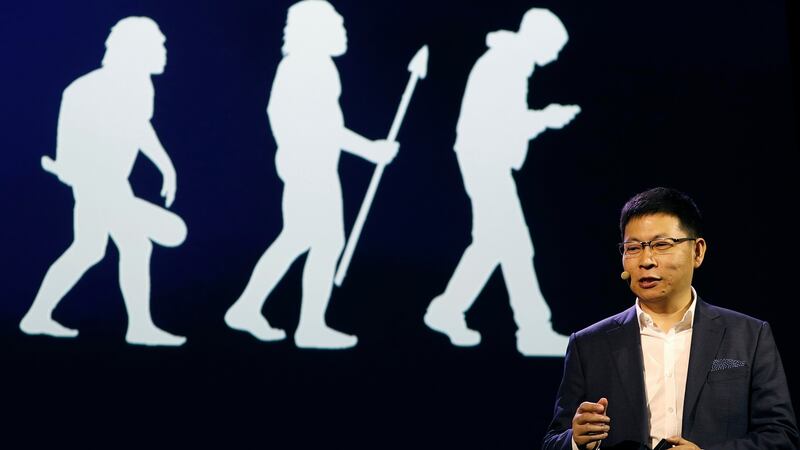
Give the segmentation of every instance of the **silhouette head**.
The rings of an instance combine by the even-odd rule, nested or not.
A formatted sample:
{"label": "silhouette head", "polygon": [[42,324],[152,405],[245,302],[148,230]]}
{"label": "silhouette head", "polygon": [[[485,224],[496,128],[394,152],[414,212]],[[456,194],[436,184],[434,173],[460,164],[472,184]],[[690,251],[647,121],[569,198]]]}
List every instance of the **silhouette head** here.
{"label": "silhouette head", "polygon": [[295,54],[306,54],[332,56],[339,56],[347,52],[347,37],[342,18],[329,2],[323,0],[302,0],[288,8],[286,25],[284,31],[282,51],[284,55]]}
{"label": "silhouette head", "polygon": [[536,65],[543,66],[557,59],[559,53],[568,40],[568,33],[560,19],[549,10],[540,8],[532,8],[527,11],[523,17],[517,35],[532,57]]}
{"label": "silhouette head", "polygon": [[164,44],[166,40],[155,21],[147,17],[127,17],[114,24],[105,43],[106,51],[102,62],[103,66],[123,69],[133,72],[141,72],[149,74],[159,74],[163,73],[166,63],[167,52]]}

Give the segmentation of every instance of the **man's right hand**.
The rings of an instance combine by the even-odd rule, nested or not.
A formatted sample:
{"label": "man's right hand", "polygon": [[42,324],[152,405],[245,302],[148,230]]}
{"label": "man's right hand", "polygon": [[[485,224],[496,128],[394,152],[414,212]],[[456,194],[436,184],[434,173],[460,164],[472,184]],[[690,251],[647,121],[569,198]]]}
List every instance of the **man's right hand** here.
{"label": "man's right hand", "polygon": [[591,450],[595,449],[600,441],[608,437],[608,432],[610,429],[610,418],[605,414],[608,407],[608,400],[602,397],[597,403],[583,402],[578,408],[572,422],[572,433],[573,439],[579,448]]}

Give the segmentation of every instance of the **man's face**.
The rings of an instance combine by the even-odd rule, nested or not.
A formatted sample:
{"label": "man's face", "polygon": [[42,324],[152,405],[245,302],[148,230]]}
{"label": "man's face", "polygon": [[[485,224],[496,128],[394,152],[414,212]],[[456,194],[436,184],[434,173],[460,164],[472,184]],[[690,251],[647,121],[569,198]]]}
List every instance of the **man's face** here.
{"label": "man's face", "polygon": [[[684,301],[688,302],[691,298],[691,283],[694,269],[701,265],[706,247],[705,241],[701,238],[675,244],[667,253],[655,254],[649,246],[637,255],[632,257],[622,256],[623,268],[630,273],[630,288],[644,305],[656,306],[670,304],[681,305]],[[678,218],[668,214],[659,213],[634,218],[629,221],[625,228],[624,241],[649,241],[659,238],[676,238],[693,237],[681,228]]]}

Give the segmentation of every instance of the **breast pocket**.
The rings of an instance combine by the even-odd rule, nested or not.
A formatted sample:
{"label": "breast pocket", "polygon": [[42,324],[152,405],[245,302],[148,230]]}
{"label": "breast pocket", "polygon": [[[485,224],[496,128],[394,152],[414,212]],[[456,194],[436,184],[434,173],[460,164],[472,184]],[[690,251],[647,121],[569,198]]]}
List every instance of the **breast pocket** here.
{"label": "breast pocket", "polygon": [[742,367],[739,367],[715,371],[709,373],[707,381],[709,384],[713,384],[736,380],[748,377],[750,370],[746,365]]}

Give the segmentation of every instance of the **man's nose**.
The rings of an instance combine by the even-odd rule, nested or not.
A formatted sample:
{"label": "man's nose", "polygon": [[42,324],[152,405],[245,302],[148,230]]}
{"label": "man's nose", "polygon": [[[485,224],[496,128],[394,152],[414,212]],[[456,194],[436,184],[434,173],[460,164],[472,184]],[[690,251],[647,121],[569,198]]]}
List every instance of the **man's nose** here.
{"label": "man's nose", "polygon": [[657,265],[657,260],[656,262],[654,251],[650,245],[643,246],[643,248],[641,253],[639,257],[639,266],[645,268],[649,268],[653,267]]}

